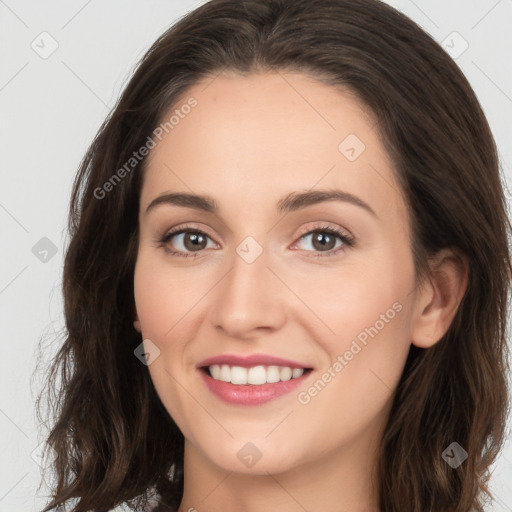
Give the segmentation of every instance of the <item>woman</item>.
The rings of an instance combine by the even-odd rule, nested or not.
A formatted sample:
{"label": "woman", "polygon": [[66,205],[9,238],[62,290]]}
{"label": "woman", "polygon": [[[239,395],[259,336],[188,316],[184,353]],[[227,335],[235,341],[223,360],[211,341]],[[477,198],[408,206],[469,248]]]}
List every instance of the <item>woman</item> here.
{"label": "woman", "polygon": [[188,14],[157,40],[144,58],[84,158],[74,185],[69,222],[71,238],[64,269],[65,316],[69,335],[53,367],[52,378],[61,377],[58,415],[47,445],[55,451],[56,487],[47,511],[70,500],[74,510],[108,510],[123,502],[137,510],[221,511],[243,510],[457,511],[482,510],[489,467],[503,443],[507,400],[505,327],[510,274],[509,229],[494,140],[477,99],[463,74],[440,46],[404,15],[376,0],[212,1]]}

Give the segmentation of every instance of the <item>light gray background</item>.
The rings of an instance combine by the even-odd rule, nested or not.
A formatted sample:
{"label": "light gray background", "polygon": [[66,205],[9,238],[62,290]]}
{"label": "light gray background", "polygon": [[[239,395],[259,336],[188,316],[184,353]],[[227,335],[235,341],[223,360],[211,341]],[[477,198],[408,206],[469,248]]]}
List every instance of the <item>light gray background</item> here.
{"label": "light gray background", "polygon": [[[39,491],[40,471],[38,455],[42,432],[34,413],[34,402],[45,366],[34,374],[39,339],[44,336],[51,340],[63,325],[61,283],[63,252],[66,245],[66,218],[72,180],[82,157],[97,130],[117,98],[136,62],[156,38],[179,17],[203,2],[190,0],[114,1],[32,1],[0,0],[0,57],[1,160],[0,217],[2,240],[0,275],[0,297],[3,354],[0,360],[0,512],[41,510],[45,488]],[[472,85],[484,108],[497,142],[509,186],[512,182],[511,118],[512,114],[512,0],[389,0],[391,4],[412,18],[450,51]],[[512,443],[510,438],[494,469],[492,483],[497,499],[488,509],[494,512],[512,512]],[[49,56],[43,54],[52,50],[52,44],[59,47]],[[51,243],[57,252],[52,256]]]}

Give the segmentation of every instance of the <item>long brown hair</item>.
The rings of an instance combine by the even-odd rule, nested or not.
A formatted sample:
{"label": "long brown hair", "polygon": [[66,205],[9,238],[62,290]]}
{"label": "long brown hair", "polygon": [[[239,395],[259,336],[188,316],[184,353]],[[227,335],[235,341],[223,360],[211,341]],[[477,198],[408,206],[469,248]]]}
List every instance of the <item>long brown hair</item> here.
{"label": "long brown hair", "polygon": [[[355,94],[375,115],[380,136],[393,162],[412,218],[412,246],[418,273],[425,272],[428,256],[447,246],[461,252],[469,263],[469,286],[450,329],[440,342],[428,349],[411,348],[383,436],[379,468],[379,499],[382,512],[467,512],[473,508],[480,509],[488,490],[489,467],[502,447],[507,416],[507,370],[506,321],[511,268],[508,241],[510,230],[495,143],[479,102],[462,72],[438,44],[406,16],[376,0],[213,0],[192,11],[159,37],[143,59],[85,155],[74,182],[68,223],[70,241],[65,258],[63,290],[67,336],[49,372],[49,386],[58,386],[52,404],[55,421],[48,439],[56,480],[48,510],[72,499],[75,511],[106,511],[124,501],[140,507],[153,491],[170,510],[177,509],[183,493],[183,436],[161,403],[152,384],[147,368],[133,355],[142,338],[133,327],[134,310],[133,277],[137,252],[139,199],[145,159],[123,174],[122,180],[112,181],[112,176],[142,147],[171,107],[199,80],[230,69],[242,74],[258,71],[292,70],[305,73]],[[454,441],[467,451],[467,459],[454,469],[441,456]]]}

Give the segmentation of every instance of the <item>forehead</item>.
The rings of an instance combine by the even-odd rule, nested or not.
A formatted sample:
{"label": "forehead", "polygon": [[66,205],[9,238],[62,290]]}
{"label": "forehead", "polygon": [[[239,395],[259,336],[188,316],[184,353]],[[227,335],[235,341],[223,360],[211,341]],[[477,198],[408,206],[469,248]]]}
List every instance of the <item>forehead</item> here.
{"label": "forehead", "polygon": [[[218,198],[220,212],[225,208],[250,204],[260,212],[270,209],[277,201],[290,192],[329,188],[341,189],[363,198],[377,210],[393,211],[397,215],[404,215],[404,204],[391,162],[379,138],[375,120],[364,105],[351,94],[299,73],[277,72],[242,76],[231,72],[205,79],[191,87],[163,118],[164,123],[175,116],[148,157],[141,200],[142,208],[156,196],[168,191],[186,191]],[[194,103],[194,108],[183,107]]]}

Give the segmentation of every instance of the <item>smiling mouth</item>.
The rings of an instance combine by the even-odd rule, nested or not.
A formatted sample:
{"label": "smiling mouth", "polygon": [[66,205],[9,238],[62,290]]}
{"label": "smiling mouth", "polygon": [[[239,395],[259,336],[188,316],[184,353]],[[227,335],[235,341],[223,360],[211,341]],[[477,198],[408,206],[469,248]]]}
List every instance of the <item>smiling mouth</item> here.
{"label": "smiling mouth", "polygon": [[265,384],[269,384],[288,381],[300,378],[312,371],[312,368],[294,368],[286,366],[266,365],[258,365],[251,367],[247,367],[213,364],[215,365],[204,366],[199,369],[213,379],[217,381],[243,386],[260,386]]}

